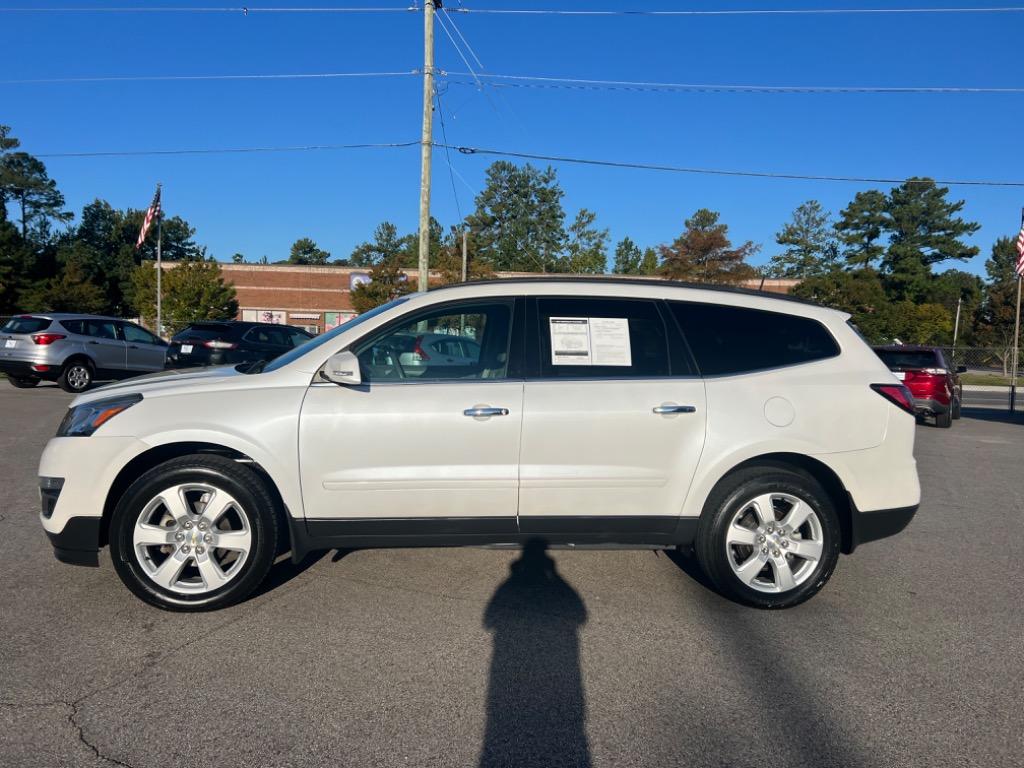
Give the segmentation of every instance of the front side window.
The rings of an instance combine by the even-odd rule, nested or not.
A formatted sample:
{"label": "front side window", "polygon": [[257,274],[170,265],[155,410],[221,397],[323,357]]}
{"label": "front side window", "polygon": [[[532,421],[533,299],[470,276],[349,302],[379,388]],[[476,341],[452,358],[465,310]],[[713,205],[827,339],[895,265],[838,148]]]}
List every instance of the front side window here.
{"label": "front side window", "polygon": [[245,336],[245,340],[253,343],[277,346],[292,346],[290,341],[284,329],[273,327],[254,327],[248,331]]}
{"label": "front side window", "polygon": [[[507,378],[512,324],[512,303],[509,299],[453,305],[426,311],[387,329],[354,348],[360,363],[362,380],[367,383],[412,381],[497,380]],[[463,344],[472,345],[480,351],[474,358],[447,352],[461,349]]]}
{"label": "front side window", "polygon": [[665,325],[654,301],[593,298],[538,298],[541,376],[545,378],[614,378],[661,377],[670,375],[668,343]]}
{"label": "front side window", "polygon": [[668,302],[691,349],[701,374],[705,376],[730,375],[811,362],[838,356],[840,349],[831,334],[816,320],[782,313],[723,305],[682,302]]}

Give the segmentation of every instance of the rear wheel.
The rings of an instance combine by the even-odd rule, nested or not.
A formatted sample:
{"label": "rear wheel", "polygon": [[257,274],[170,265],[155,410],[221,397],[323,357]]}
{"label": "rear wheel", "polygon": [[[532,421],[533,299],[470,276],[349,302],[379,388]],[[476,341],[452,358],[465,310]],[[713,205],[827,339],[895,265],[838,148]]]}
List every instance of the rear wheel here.
{"label": "rear wheel", "polygon": [[837,564],[841,541],[839,521],[831,500],[817,481],[807,474],[782,467],[764,466],[740,470],[722,482],[710,497],[700,521],[695,549],[703,570],[723,594],[745,604],[766,609],[787,608],[806,601],[825,585]]}
{"label": "rear wheel", "polygon": [[112,559],[119,576],[132,592],[147,602],[170,611],[202,611],[218,609],[243,599],[264,579],[276,553],[277,533],[273,503],[260,478],[247,468],[227,458],[208,455],[194,455],[168,461],[145,473],[125,493],[111,518],[110,541]]}
{"label": "rear wheel", "polygon": [[961,418],[961,403],[959,399],[953,400],[952,409],[952,419],[956,420]]}
{"label": "rear wheel", "polygon": [[16,388],[31,388],[37,386],[40,380],[37,378],[24,378],[8,377],[9,382]]}
{"label": "rear wheel", "polygon": [[93,380],[93,370],[91,365],[87,360],[79,359],[73,359],[65,364],[58,381],[59,386],[66,392],[79,393],[87,390]]}
{"label": "rear wheel", "polygon": [[935,421],[936,426],[940,428],[948,428],[952,426],[952,418],[953,418],[951,410],[944,411],[946,412],[936,414]]}

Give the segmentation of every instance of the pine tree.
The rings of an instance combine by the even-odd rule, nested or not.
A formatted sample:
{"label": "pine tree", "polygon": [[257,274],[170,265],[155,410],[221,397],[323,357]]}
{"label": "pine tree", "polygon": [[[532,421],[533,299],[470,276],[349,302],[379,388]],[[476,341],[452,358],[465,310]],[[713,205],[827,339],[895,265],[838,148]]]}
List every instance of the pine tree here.
{"label": "pine tree", "polygon": [[835,224],[835,228],[844,247],[843,254],[848,265],[854,268],[869,268],[885,253],[885,247],[878,243],[888,223],[887,210],[887,196],[876,189],[857,193],[852,201],[840,214],[840,220]]}
{"label": "pine tree", "polygon": [[669,246],[660,246],[661,260],[660,273],[672,279],[710,283],[736,283],[753,277],[755,271],[745,260],[758,251],[758,246],[749,241],[735,248],[728,237],[728,226],[719,222],[720,213],[700,208],[693,216],[685,221],[685,232]]}
{"label": "pine tree", "polygon": [[772,257],[769,268],[770,275],[774,277],[805,279],[814,276],[824,274],[835,268],[838,258],[838,245],[830,225],[830,214],[814,199],[800,205],[794,212],[792,218],[776,236],[776,242],[786,248],[783,252]]}

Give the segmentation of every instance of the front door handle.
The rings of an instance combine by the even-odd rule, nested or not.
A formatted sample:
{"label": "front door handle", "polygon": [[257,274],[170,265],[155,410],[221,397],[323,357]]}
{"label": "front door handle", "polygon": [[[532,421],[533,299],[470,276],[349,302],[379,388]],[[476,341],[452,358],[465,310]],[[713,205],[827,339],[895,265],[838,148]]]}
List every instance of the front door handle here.
{"label": "front door handle", "polygon": [[653,408],[653,413],[658,414],[670,414],[695,413],[697,409],[693,406],[685,405],[666,404]]}
{"label": "front door handle", "polygon": [[510,414],[508,408],[488,407],[473,407],[463,411],[464,416],[478,418],[482,417],[501,416],[506,416]]}

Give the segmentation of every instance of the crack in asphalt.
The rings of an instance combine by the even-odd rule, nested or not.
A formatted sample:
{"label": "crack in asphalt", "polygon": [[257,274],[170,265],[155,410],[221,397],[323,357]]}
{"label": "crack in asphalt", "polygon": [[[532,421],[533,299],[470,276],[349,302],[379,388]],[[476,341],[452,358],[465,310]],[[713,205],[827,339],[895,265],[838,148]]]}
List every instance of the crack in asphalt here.
{"label": "crack in asphalt", "polygon": [[86,738],[84,728],[77,720],[81,708],[89,699],[118,687],[154,668],[173,655],[245,619],[251,618],[271,604],[301,591],[312,585],[314,581],[310,580],[283,591],[250,610],[220,624],[210,630],[164,652],[148,658],[144,655],[142,664],[138,668],[106,685],[90,691],[71,701],[62,699],[40,702],[26,702],[0,701],[0,706],[15,709],[65,707],[70,710],[66,720],[75,730],[78,741],[95,754],[97,758],[112,764],[126,768],[136,768],[130,764],[102,753],[98,747]]}

